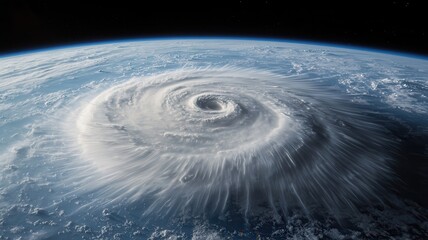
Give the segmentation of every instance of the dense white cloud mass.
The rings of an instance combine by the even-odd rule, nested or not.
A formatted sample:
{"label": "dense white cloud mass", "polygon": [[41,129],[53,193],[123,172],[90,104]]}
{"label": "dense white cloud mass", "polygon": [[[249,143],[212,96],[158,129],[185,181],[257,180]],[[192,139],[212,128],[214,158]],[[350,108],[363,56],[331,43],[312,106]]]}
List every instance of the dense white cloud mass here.
{"label": "dense white cloud mass", "polygon": [[[183,40],[123,42],[60,49],[0,58],[0,180],[0,238],[35,238],[60,237],[113,238],[240,238],[269,237],[281,239],[285,237],[333,238],[350,237],[422,237],[428,234],[427,210],[393,192],[390,187],[397,179],[396,169],[401,141],[394,126],[402,126],[424,132],[428,130],[428,65],[426,60],[339,48],[278,42],[209,39],[203,40]],[[350,228],[337,225],[342,218],[350,221]]]}

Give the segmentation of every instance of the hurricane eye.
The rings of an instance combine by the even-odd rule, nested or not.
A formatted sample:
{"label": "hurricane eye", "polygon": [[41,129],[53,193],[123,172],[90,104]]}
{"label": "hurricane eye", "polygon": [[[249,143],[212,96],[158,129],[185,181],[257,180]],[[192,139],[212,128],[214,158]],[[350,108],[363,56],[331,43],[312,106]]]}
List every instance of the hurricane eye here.
{"label": "hurricane eye", "polygon": [[204,110],[210,110],[217,111],[223,109],[224,105],[221,101],[215,99],[209,98],[208,99],[204,98],[199,98],[196,103],[198,107]]}

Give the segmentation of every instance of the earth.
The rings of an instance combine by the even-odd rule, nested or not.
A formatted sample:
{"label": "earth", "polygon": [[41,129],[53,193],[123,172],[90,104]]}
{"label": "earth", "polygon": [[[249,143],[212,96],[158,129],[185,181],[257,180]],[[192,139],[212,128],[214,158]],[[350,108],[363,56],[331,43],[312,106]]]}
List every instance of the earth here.
{"label": "earth", "polygon": [[428,58],[370,49],[346,48],[342,46],[276,40],[204,38],[200,39],[160,39],[107,42],[45,49],[0,56],[0,239],[326,239],[427,239],[428,233]]}

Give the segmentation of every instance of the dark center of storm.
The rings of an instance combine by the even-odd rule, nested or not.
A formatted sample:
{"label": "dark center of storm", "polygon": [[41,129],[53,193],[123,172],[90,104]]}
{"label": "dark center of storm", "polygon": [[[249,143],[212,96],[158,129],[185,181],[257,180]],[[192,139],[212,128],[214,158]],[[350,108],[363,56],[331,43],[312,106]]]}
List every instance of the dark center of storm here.
{"label": "dark center of storm", "polygon": [[215,96],[200,96],[202,97],[198,97],[196,101],[196,106],[203,110],[212,111],[218,111],[224,109],[224,108],[226,104],[224,101]]}

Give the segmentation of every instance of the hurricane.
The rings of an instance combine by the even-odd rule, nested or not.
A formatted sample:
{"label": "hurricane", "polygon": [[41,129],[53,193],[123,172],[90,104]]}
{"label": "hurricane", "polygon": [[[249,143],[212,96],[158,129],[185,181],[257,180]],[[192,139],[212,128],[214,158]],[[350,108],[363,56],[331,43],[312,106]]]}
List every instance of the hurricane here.
{"label": "hurricane", "polygon": [[[314,45],[306,45],[278,42],[231,40],[170,40],[87,45],[2,58],[0,102],[2,141],[0,197],[0,235],[34,238],[65,237],[178,239],[267,238],[349,238],[389,236],[423,236],[428,233],[423,198],[400,189],[416,189],[426,178],[424,160],[427,156],[426,131],[427,76],[426,60],[364,51]],[[417,228],[394,229],[416,223]]]}
{"label": "hurricane", "polygon": [[[309,79],[278,75],[262,71],[226,67],[215,69],[184,69],[146,78],[136,78],[102,92],[89,102],[85,102],[74,118],[76,128],[68,128],[81,150],[83,156],[106,175],[94,185],[108,184],[110,194],[125,195],[128,199],[136,200],[152,195],[155,199],[149,210],[182,212],[221,213],[234,199],[245,213],[249,214],[256,203],[266,203],[274,209],[281,208],[285,213],[288,206],[297,204],[305,208],[316,201],[333,210],[347,204],[352,204],[360,198],[369,199],[388,175],[388,155],[378,154],[382,148],[392,148],[382,125],[372,122],[370,117],[357,107],[346,103],[339,97],[332,97],[331,93],[317,94]],[[372,138],[367,141],[368,134]]]}

